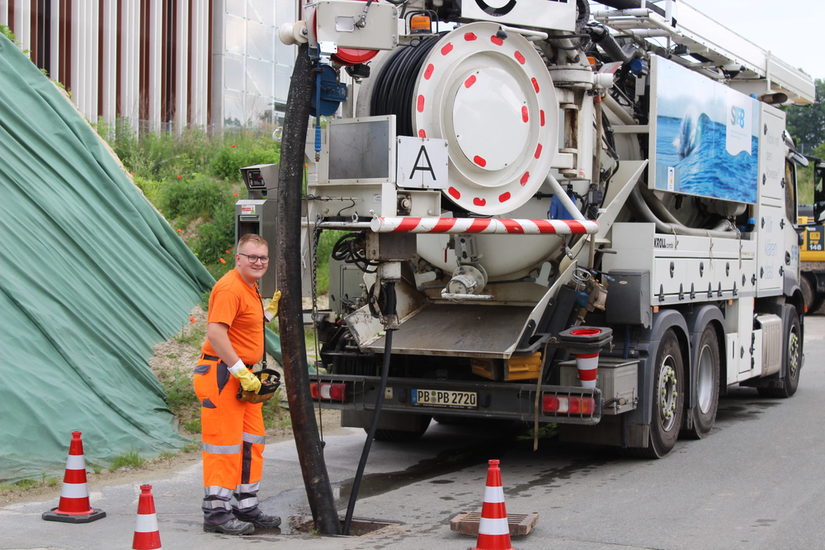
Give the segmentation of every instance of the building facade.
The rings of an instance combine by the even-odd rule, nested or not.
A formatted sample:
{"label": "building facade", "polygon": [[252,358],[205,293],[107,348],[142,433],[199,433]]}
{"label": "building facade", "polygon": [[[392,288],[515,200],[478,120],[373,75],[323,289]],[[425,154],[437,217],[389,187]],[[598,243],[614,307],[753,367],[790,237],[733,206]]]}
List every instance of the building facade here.
{"label": "building facade", "polygon": [[11,29],[22,49],[29,51],[30,59],[53,79],[62,83],[81,112],[92,122],[100,120],[113,125],[118,118],[126,119],[133,127],[155,132],[166,130],[180,131],[188,127],[216,128],[253,126],[272,119],[273,115],[285,102],[294,59],[294,49],[279,43],[276,29],[283,22],[296,20],[296,0],[0,0],[0,23]]}

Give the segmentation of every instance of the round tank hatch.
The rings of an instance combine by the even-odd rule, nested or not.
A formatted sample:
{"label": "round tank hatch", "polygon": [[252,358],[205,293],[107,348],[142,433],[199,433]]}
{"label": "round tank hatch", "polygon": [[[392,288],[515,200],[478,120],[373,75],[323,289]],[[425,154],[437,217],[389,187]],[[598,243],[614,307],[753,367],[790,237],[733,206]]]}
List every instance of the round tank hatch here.
{"label": "round tank hatch", "polygon": [[552,80],[540,56],[525,38],[514,32],[503,34],[497,24],[482,22],[465,25],[445,35],[432,49],[422,64],[412,100],[414,133],[420,137],[442,138],[448,141],[449,180],[445,196],[468,211],[484,216],[511,212],[526,202],[538,190],[551,166],[557,145],[558,102]]}

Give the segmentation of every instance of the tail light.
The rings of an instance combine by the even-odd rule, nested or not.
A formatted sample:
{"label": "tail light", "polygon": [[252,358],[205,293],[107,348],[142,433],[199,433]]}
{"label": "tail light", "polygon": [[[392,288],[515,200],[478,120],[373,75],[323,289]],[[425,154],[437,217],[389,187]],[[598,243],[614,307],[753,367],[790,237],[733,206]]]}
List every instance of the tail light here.
{"label": "tail light", "polygon": [[310,382],[310,391],[312,399],[321,400],[326,400],[344,402],[348,400],[347,387],[345,383],[326,383]]}
{"label": "tail light", "polygon": [[542,409],[543,413],[556,414],[585,415],[592,415],[595,411],[595,398],[584,396],[580,397],[574,396],[544,395],[542,401]]}

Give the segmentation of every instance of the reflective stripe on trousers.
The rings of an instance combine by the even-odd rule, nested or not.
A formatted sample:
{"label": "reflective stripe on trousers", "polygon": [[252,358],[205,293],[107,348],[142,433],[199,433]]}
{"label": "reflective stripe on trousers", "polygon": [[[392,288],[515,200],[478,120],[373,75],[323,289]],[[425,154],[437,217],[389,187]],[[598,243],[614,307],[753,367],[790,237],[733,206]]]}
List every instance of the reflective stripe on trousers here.
{"label": "reflective stripe on trousers", "polygon": [[[257,494],[262,473],[262,455],[265,443],[265,435],[260,403],[254,404],[238,400],[236,396],[239,388],[239,382],[230,374],[227,379],[226,365],[219,361],[206,361],[201,359],[194,375],[194,387],[196,395],[203,405],[201,409],[204,500],[202,507],[207,523],[222,523],[232,517],[232,510],[244,514],[251,511],[255,516],[258,503]],[[230,500],[233,494],[239,504],[230,506]]]}

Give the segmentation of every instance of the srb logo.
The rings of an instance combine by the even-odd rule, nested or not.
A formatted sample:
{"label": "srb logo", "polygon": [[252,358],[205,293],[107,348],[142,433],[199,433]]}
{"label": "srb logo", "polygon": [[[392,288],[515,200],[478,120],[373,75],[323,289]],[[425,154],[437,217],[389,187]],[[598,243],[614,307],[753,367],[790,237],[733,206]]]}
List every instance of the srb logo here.
{"label": "srb logo", "polygon": [[731,117],[730,120],[730,124],[734,126],[744,129],[745,127],[745,116],[746,114],[744,109],[740,107],[736,106],[731,106],[730,113]]}

